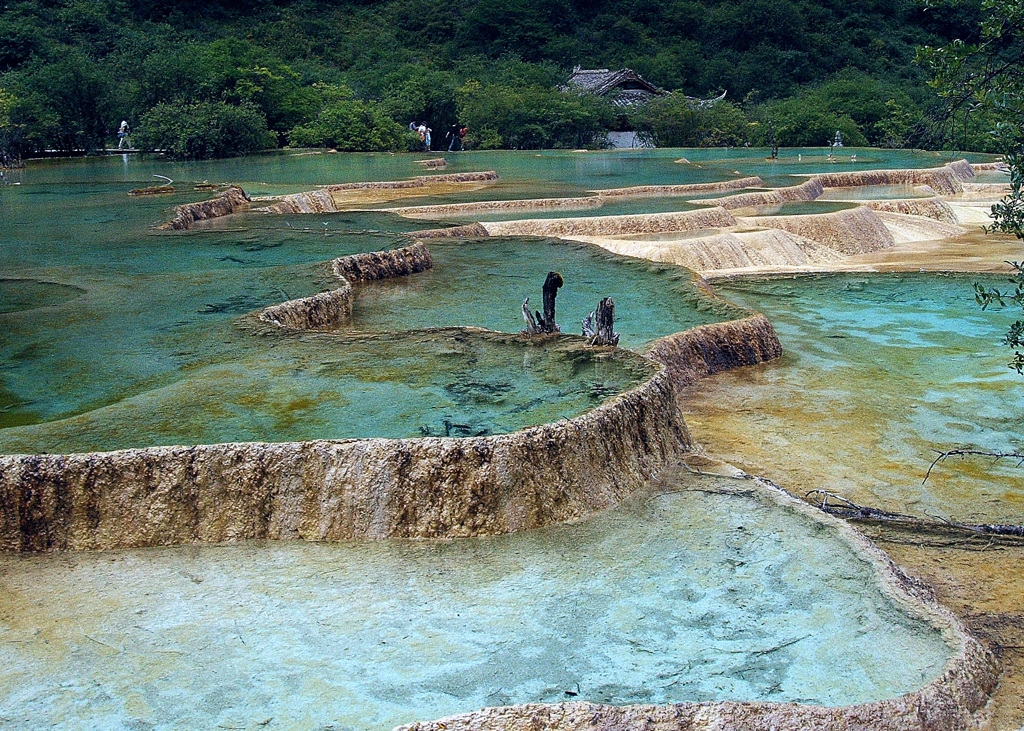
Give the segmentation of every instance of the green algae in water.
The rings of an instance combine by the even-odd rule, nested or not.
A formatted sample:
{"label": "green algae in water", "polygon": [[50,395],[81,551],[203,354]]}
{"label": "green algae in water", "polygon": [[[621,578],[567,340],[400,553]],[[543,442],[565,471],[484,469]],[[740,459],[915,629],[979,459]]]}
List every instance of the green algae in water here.
{"label": "green algae in water", "polygon": [[57,305],[71,300],[82,294],[82,289],[54,282],[49,282],[26,279],[0,279],[0,314],[18,312]]}
{"label": "green algae in water", "polygon": [[0,713],[15,730],[54,724],[70,729],[156,724],[157,728],[249,727],[273,717],[274,727],[376,729],[497,705],[578,700],[618,704],[714,700],[790,701],[836,705],[892,698],[935,679],[950,653],[937,630],[909,616],[879,591],[875,569],[859,560],[832,530],[763,496],[738,494],[728,481],[679,477],[678,491],[635,498],[584,523],[491,538],[454,541],[378,541],[336,544],[285,542],[53,555],[0,555]]}
{"label": "green algae in water", "polygon": [[479,436],[503,433],[580,414],[652,377],[655,366],[628,351],[598,351],[585,347],[580,340],[531,341],[521,338],[455,330],[372,336],[293,335],[274,333],[255,338],[247,356],[187,371],[174,382],[75,417],[0,431],[0,452],[18,453],[95,451],[144,446],[249,441],[278,441],[372,437]]}

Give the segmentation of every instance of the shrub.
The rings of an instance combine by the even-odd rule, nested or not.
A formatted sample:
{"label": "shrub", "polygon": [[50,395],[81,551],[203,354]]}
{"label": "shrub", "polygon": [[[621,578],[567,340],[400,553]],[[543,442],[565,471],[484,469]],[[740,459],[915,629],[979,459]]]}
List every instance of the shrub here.
{"label": "shrub", "polygon": [[169,156],[180,159],[198,159],[234,156],[273,147],[275,143],[275,136],[268,131],[266,119],[260,111],[250,104],[232,105],[222,102],[170,102],[159,104],[143,115],[134,134],[134,143],[143,150],[162,150]]}
{"label": "shrub", "polygon": [[361,101],[352,98],[352,92],[345,87],[322,85],[318,87],[324,104],[312,123],[294,127],[288,134],[289,143],[293,146],[328,147],[344,151],[398,151],[410,149],[412,144],[420,140],[406,128],[389,118],[378,103]]}
{"label": "shrub", "polygon": [[632,114],[632,120],[637,132],[659,146],[668,147],[702,147],[739,145],[747,141],[749,123],[743,112],[737,105],[723,101],[708,107],[695,107],[682,93],[674,93],[663,97],[652,99],[649,103]]}
{"label": "shrub", "polygon": [[458,119],[469,126],[471,136],[468,142],[482,148],[505,147],[515,149],[574,148],[602,145],[605,139],[604,130],[614,122],[614,114],[610,104],[603,99],[532,86],[523,87],[498,84],[483,85],[475,81],[469,81],[457,90]]}

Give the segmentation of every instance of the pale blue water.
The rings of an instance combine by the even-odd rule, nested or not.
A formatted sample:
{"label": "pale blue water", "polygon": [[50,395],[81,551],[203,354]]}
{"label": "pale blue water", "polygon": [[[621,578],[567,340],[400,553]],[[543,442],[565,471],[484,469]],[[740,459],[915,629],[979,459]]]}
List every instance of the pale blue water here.
{"label": "pale blue water", "polygon": [[254,728],[270,719],[273,729],[381,729],[492,705],[579,700],[618,704],[714,700],[770,700],[839,705],[894,697],[936,678],[949,654],[938,631],[908,616],[880,592],[873,569],[855,556],[834,532],[759,495],[694,493],[743,487],[725,480],[678,477],[672,485],[677,491],[642,496],[584,523],[493,538],[437,542],[382,541],[334,544],[287,542],[55,555],[0,555],[0,713],[6,728],[125,729]]}
{"label": "pale blue water", "polygon": [[1024,449],[1024,378],[1006,366],[1013,353],[999,343],[1019,311],[982,311],[974,301],[972,282],[1002,286],[1004,278],[978,275],[888,274],[739,280],[717,287],[724,296],[765,312],[774,325],[785,350],[784,359],[755,375],[755,380],[735,392],[746,408],[764,409],[765,414],[785,413],[782,423],[770,417],[749,420],[750,435],[757,441],[784,437],[793,456],[817,453],[824,464],[833,463],[823,481],[851,498],[891,510],[952,515],[958,518],[1019,523],[1024,512],[1024,479],[1013,461],[951,460],[937,469],[924,485],[922,480],[938,449],[967,448],[1010,452]]}

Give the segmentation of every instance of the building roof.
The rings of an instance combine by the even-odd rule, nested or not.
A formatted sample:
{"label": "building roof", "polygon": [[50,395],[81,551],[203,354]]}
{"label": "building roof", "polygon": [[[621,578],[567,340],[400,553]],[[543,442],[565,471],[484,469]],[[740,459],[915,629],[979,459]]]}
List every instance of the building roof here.
{"label": "building roof", "polygon": [[617,88],[621,88],[628,91],[641,91],[653,95],[663,95],[664,91],[646,81],[638,74],[632,70],[627,68],[616,71],[612,71],[608,69],[583,69],[577,66],[568,80],[568,85],[574,86],[585,92],[600,95],[604,95]]}
{"label": "building roof", "polygon": [[[575,89],[585,93],[603,96],[615,91],[614,102],[617,106],[627,107],[646,104],[652,96],[663,96],[668,92],[648,82],[632,69],[626,68],[616,71],[605,69],[586,69],[576,66],[563,90]],[[686,97],[692,106],[698,108],[707,108],[713,106],[727,95],[723,92],[720,96],[706,99]]]}

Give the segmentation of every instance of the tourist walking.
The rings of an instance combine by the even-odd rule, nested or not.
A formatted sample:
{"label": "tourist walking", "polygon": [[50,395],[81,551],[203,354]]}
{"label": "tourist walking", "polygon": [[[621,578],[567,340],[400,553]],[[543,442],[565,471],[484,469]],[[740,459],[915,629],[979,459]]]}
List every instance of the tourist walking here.
{"label": "tourist walking", "polygon": [[119,139],[118,145],[118,149],[130,149],[130,142],[129,138],[130,130],[127,120],[122,120],[119,127],[117,135]]}

